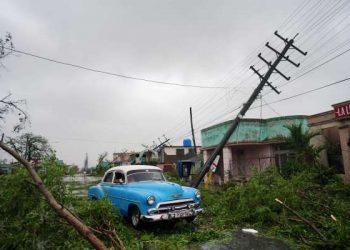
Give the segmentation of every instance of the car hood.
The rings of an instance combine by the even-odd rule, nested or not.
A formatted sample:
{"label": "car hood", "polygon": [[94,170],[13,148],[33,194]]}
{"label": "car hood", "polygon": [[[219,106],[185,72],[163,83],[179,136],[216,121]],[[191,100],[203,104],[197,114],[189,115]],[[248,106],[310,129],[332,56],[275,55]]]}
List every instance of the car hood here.
{"label": "car hood", "polygon": [[155,196],[158,201],[164,201],[178,199],[193,198],[191,194],[185,191],[185,189],[181,186],[175,183],[170,182],[158,181],[145,181],[143,182],[137,182],[128,184],[129,188],[132,189],[137,192],[140,193],[145,194],[143,195],[148,196],[152,195]]}

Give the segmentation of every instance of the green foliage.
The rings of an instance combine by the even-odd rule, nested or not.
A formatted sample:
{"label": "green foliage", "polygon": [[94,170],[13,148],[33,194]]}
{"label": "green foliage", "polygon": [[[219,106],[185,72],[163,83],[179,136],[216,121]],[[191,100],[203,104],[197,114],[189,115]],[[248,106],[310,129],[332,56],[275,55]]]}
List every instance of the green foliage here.
{"label": "green foliage", "polygon": [[[0,213],[2,217],[0,220],[0,249],[91,249],[90,244],[83,238],[69,225],[63,220],[59,218],[43,198],[34,185],[30,183],[27,172],[21,168],[9,175],[0,176]],[[63,181],[63,177],[65,170],[63,166],[55,164],[55,161],[49,161],[44,163],[39,172],[44,183],[58,201],[84,221],[87,225],[103,232],[115,230],[121,239],[130,246],[136,246],[136,244],[130,230],[113,206],[106,200],[90,202],[85,199],[80,199],[72,196]],[[106,234],[97,235],[104,240],[107,246],[112,246]]]}
{"label": "green foliage", "polygon": [[[113,247],[107,233],[115,231],[128,249],[182,249],[189,245],[222,238],[223,234],[215,228],[210,226],[205,218],[198,218],[195,223],[180,222],[173,228],[169,228],[167,224],[152,224],[143,231],[135,231],[111,204],[107,199],[93,202],[73,196],[62,177],[66,171],[65,167],[57,164],[54,160],[44,162],[38,171],[46,186],[60,203],[75,214],[88,225],[102,233],[96,233],[99,238],[103,240],[108,247]],[[0,214],[4,215],[0,220],[0,249],[92,249],[91,245],[63,220],[56,215],[43,198],[31,181],[26,171],[22,168],[18,168],[14,173],[0,177]],[[207,198],[211,199],[209,192]]]}
{"label": "green foliage", "polygon": [[[249,226],[260,229],[264,234],[288,240],[301,247],[306,247],[301,239],[306,239],[309,245],[316,248],[337,248],[341,249],[345,246],[349,246],[350,238],[350,214],[348,210],[350,203],[349,199],[344,199],[350,193],[350,187],[343,184],[335,178],[331,179],[326,185],[321,185],[318,181],[317,173],[305,171],[293,176],[289,179],[285,179],[281,176],[272,168],[271,168],[262,173],[256,173],[248,183],[240,186],[237,185],[228,189],[225,195],[226,199],[227,208],[230,212],[227,217],[227,221],[245,227]],[[302,216],[316,225],[322,233],[327,238],[327,242],[323,242],[317,233],[304,223],[299,218],[275,201],[275,197],[279,199]],[[336,217],[337,221],[332,220],[331,215]]]}
{"label": "green foliage", "polygon": [[301,123],[297,125],[294,124],[289,126],[286,126],[290,133],[291,134],[287,137],[283,138],[288,148],[293,150],[295,152],[296,156],[296,161],[300,163],[305,162],[309,164],[311,164],[315,163],[318,157],[320,152],[323,148],[321,147],[315,147],[312,145],[310,145],[310,140],[314,137],[318,135],[318,133],[313,133],[308,131],[304,131]]}
{"label": "green foliage", "polygon": [[15,138],[8,137],[6,143],[12,148],[19,154],[28,161],[32,161],[32,160],[36,161],[40,160],[47,159],[54,156],[54,152],[50,145],[49,146],[48,140],[44,137],[39,135],[35,135],[31,133],[25,133]]}
{"label": "green foliage", "polygon": [[[96,230],[97,236],[104,241],[109,248],[113,247],[107,232],[115,231],[123,242],[127,249],[182,249],[210,241],[217,241],[230,237],[232,232],[243,227],[251,227],[257,229],[261,234],[280,239],[287,242],[293,247],[299,249],[343,249],[349,246],[350,238],[350,187],[341,183],[337,178],[327,178],[327,183],[320,182],[320,174],[325,172],[321,169],[316,170],[315,166],[302,166],[304,170],[292,175],[287,179],[283,178],[274,168],[269,168],[263,173],[256,172],[252,178],[246,183],[236,183],[232,182],[220,187],[212,187],[208,190],[202,189],[203,207],[205,212],[192,223],[184,221],[177,223],[174,228],[169,228],[167,224],[151,224],[141,231],[135,231],[106,199],[92,202],[72,195],[67,185],[62,179],[66,169],[54,160],[44,162],[39,172],[45,184],[59,201],[88,225]],[[38,192],[34,185],[30,184],[30,180],[26,171],[20,168],[11,174],[0,176],[0,249],[92,249],[91,245],[83,238],[69,225],[55,214]],[[315,225],[327,239],[327,242],[322,241],[318,234],[291,212],[275,201],[276,197]],[[181,182],[175,175],[167,175],[171,180]],[[332,219],[331,214],[336,220]]]}
{"label": "green foliage", "polygon": [[164,173],[164,175],[167,181],[176,183],[180,185],[186,185],[186,182],[178,176],[176,172],[168,172]]}

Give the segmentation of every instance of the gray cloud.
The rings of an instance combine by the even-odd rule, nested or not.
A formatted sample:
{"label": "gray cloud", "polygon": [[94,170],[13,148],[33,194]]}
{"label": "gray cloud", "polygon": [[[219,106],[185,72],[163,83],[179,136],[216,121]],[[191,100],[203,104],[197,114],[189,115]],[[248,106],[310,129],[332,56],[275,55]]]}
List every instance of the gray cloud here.
{"label": "gray cloud", "polygon": [[[27,99],[27,109],[31,116],[31,131],[48,137],[57,151],[58,156],[67,162],[82,165],[86,151],[90,157],[90,165],[95,161],[98,154],[104,151],[111,153],[126,148],[130,150],[141,150],[141,144],[151,144],[164,134],[169,137],[179,137],[172,143],[180,144],[185,134],[190,132],[188,108],[193,107],[195,125],[200,128],[235,116],[227,112],[243,102],[258,80],[248,69],[250,63],[240,64],[248,55],[254,64],[263,67],[256,57],[259,48],[268,59],[273,60],[273,56],[263,45],[267,40],[280,49],[283,45],[272,34],[303,0],[287,1],[261,1],[255,0],[241,1],[80,1],[3,1],[0,13],[0,34],[11,32],[17,49],[59,60],[112,72],[163,81],[202,85],[234,86],[244,80],[239,87],[239,91],[198,89],[159,85],[98,74],[43,61],[23,55],[14,54],[3,61],[7,68],[0,71],[1,95],[11,92],[17,97]],[[303,97],[297,100],[272,106],[282,115],[299,114],[310,114],[330,109],[331,104],[348,99],[349,85],[344,84]],[[349,55],[328,64],[323,70],[313,72],[285,88],[280,97],[273,94],[265,97],[266,101],[272,101],[346,77]],[[297,46],[310,51],[310,56],[319,55],[349,38],[348,32],[342,32],[326,45],[312,54],[315,43],[327,33],[328,25],[306,38],[310,33],[302,34],[297,38]],[[283,35],[291,37],[307,23],[307,19],[299,17],[299,23],[288,23],[280,29]],[[340,23],[340,19],[334,19],[337,29],[341,31],[349,20]],[[263,117],[277,115],[266,106],[263,110]],[[300,70],[281,65],[281,69],[291,74]],[[249,111],[249,117],[260,117],[260,110]],[[291,56],[297,61],[304,61],[302,57],[293,52]],[[274,77],[277,86],[285,81]],[[3,129],[8,133],[8,123]],[[317,1],[310,1],[310,6]],[[219,116],[216,121],[209,122]]]}

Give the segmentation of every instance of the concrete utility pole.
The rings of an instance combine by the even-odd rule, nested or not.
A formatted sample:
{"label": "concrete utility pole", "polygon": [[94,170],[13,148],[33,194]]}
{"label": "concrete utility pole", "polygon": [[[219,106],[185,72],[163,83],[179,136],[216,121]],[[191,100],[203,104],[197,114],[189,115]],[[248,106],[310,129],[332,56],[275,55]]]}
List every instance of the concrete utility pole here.
{"label": "concrete utility pole", "polygon": [[195,155],[197,155],[196,145],[194,131],[193,126],[192,111],[192,107],[190,107],[190,119],[191,125],[192,137],[194,148]]}
{"label": "concrete utility pole", "polygon": [[306,55],[307,53],[302,51],[293,45],[294,39],[289,40],[280,36],[275,30],[274,34],[278,37],[285,42],[285,46],[281,53],[273,48],[266,42],[266,46],[277,54],[277,58],[274,63],[266,61],[261,55],[261,53],[257,56],[261,59],[268,65],[269,69],[264,76],[259,73],[253,66],[250,67],[259,77],[261,81],[251,95],[246,103],[244,103],[242,108],[239,113],[230,126],[224,135],[222,139],[208,159],[204,165],[198,177],[194,181],[191,186],[194,187],[198,187],[205,175],[209,170],[216,157],[221,151],[228,140],[237,127],[240,121],[249,109],[252,104],[255,100],[265,85],[267,85],[278,94],[280,93],[268,80],[272,73],[276,72],[289,81],[290,77],[287,77],[283,74],[276,68],[279,63],[283,60],[287,61],[297,67],[300,65],[295,63],[289,59],[289,56],[284,56],[290,48],[294,49],[301,53],[301,54]]}

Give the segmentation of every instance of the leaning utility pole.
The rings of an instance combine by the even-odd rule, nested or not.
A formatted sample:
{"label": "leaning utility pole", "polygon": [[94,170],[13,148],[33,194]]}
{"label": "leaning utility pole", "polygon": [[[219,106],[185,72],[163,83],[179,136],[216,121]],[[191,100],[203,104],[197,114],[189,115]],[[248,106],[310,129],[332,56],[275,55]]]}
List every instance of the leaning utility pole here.
{"label": "leaning utility pole", "polygon": [[165,140],[162,142],[159,137],[158,139],[160,142],[161,143],[157,145],[152,148],[152,150],[155,150],[162,146],[166,144],[170,139],[169,139],[164,136]]}
{"label": "leaning utility pole", "polygon": [[267,64],[269,68],[265,75],[261,75],[253,66],[250,67],[259,77],[261,81],[251,95],[246,103],[244,103],[242,108],[239,113],[230,126],[224,135],[222,139],[208,159],[204,165],[198,177],[194,181],[191,186],[194,187],[198,187],[207,172],[209,171],[210,167],[218,154],[219,154],[230,137],[237,127],[240,121],[249,109],[252,104],[255,100],[265,85],[268,85],[274,91],[278,94],[280,93],[268,80],[272,73],[276,72],[289,81],[290,77],[287,77],[283,74],[276,68],[279,63],[283,60],[287,61],[297,67],[300,65],[295,63],[289,59],[289,56],[284,56],[290,48],[294,49],[301,53],[301,54],[306,55],[307,53],[302,51],[293,45],[294,39],[289,40],[286,38],[284,38],[275,31],[274,34],[278,37],[285,42],[285,46],[281,53],[270,46],[269,43],[265,43],[267,47],[276,53],[277,58],[274,63],[266,61],[261,55],[261,53],[257,56],[261,59]]}
{"label": "leaning utility pole", "polygon": [[193,125],[192,112],[192,107],[190,107],[190,117],[191,129],[193,142],[195,155],[197,155],[197,152],[195,138]]}

